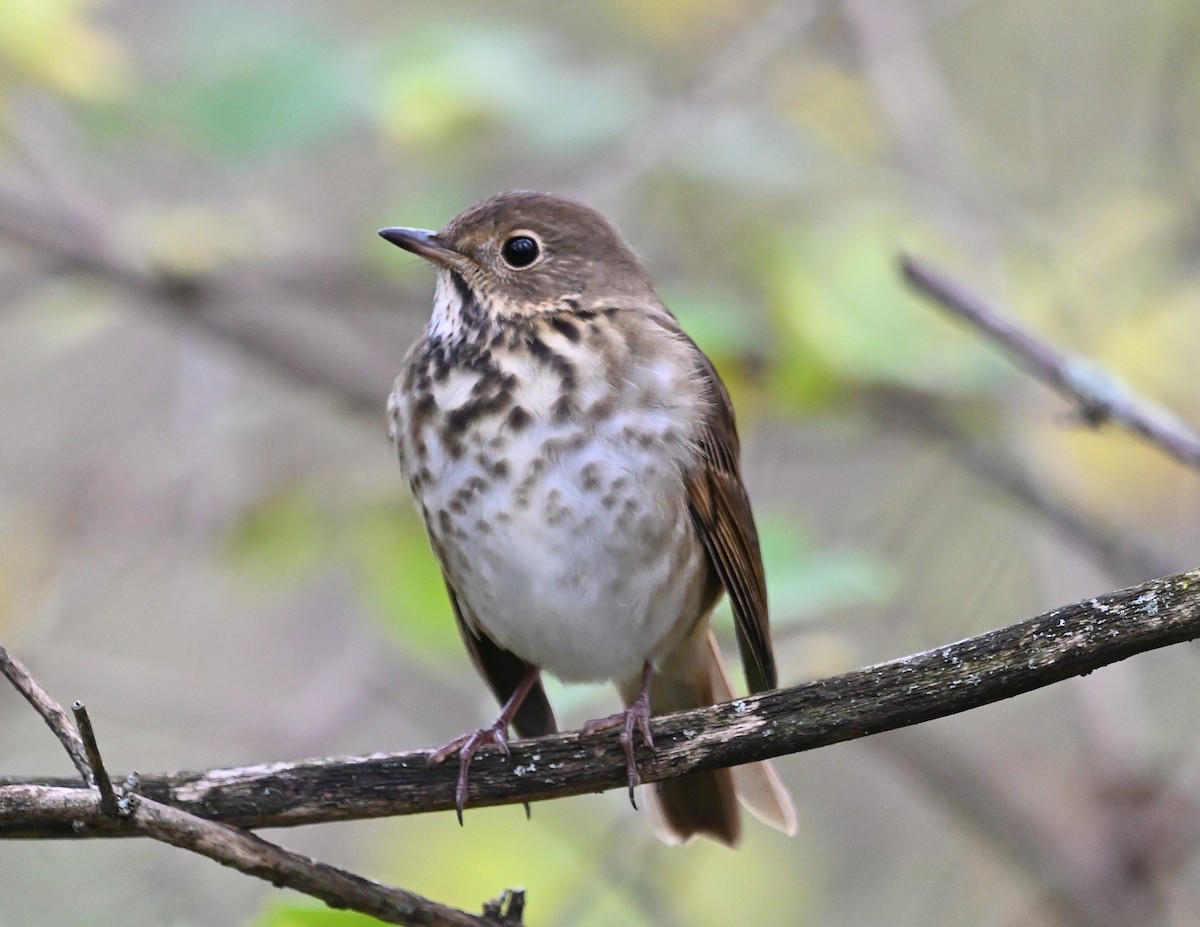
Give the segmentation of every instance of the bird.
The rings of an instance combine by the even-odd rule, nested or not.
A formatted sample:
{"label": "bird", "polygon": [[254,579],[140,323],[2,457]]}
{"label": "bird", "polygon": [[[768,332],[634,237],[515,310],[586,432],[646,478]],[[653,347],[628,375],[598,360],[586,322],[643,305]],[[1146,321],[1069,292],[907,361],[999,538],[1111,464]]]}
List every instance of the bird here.
{"label": "bird", "polygon": [[[436,280],[429,324],[406,354],[388,402],[389,431],[444,579],[457,625],[470,657],[503,708],[494,724],[454,739],[432,755],[437,762],[459,755],[456,806],[461,824],[474,752],[489,742],[507,751],[509,727],[525,738],[556,732],[558,725],[540,678],[545,671],[565,681],[612,681],[624,710],[584,726],[584,733],[619,727],[632,801],[637,783],[636,743],[653,750],[651,715],[716,704],[734,696],[709,619],[723,592],[730,598],[748,689],[757,693],[777,686],[759,541],[743,478],[732,399],[713,365],[659,298],[649,275],[615,226],[590,206],[550,193],[515,191],[492,196],[462,211],[438,231],[398,226],[379,230],[385,240],[435,265]],[[764,762],[670,778],[652,785],[651,800],[661,837],[679,843],[699,834],[733,847],[742,833],[738,799],[763,821],[791,835],[797,826],[791,798],[771,767]]]}

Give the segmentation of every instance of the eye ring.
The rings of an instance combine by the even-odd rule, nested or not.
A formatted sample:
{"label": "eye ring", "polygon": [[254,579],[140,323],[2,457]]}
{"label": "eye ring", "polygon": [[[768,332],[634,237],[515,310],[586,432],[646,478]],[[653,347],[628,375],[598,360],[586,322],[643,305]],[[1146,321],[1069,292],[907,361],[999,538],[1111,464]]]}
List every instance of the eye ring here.
{"label": "eye ring", "polygon": [[512,269],[520,270],[528,268],[538,261],[542,254],[542,247],[538,238],[530,232],[522,230],[513,233],[506,237],[500,249],[500,255],[505,264]]}

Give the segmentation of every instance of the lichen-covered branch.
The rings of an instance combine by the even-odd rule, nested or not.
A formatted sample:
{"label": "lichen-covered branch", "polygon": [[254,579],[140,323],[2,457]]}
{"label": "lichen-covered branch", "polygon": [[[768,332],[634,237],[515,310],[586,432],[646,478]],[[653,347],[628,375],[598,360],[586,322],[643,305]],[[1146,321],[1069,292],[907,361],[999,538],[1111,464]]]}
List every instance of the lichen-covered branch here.
{"label": "lichen-covered branch", "polygon": [[1171,413],[1139,396],[1111,375],[1086,358],[1066,355],[1006,317],[965,284],[926,260],[907,255],[901,257],[901,270],[906,280],[915,288],[998,344],[1021,366],[1075,403],[1083,420],[1094,427],[1111,422],[1120,425],[1194,469],[1200,472],[1200,436]]}

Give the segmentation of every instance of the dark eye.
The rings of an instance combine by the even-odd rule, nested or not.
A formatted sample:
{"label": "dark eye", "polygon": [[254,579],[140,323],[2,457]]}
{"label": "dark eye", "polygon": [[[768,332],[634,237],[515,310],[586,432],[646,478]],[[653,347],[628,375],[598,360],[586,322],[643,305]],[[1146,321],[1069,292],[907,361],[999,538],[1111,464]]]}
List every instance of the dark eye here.
{"label": "dark eye", "polygon": [[514,235],[505,241],[501,249],[501,256],[508,265],[514,268],[521,268],[528,267],[538,258],[540,251],[538,243],[535,239],[527,235]]}

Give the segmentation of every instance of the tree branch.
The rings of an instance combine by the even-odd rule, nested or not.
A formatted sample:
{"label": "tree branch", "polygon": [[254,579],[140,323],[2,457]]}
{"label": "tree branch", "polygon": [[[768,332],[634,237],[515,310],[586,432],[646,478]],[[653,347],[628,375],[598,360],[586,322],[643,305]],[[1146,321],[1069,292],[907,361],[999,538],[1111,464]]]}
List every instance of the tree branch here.
{"label": "tree branch", "polygon": [[86,784],[92,784],[92,773],[84,743],[80,735],[74,728],[67,714],[36,680],[22,663],[10,655],[4,646],[0,644],[0,671],[40,715],[59,740]]}
{"label": "tree branch", "polygon": [[[79,835],[94,829],[110,835],[146,836],[202,855],[231,868],[314,897],[335,908],[356,910],[384,922],[419,927],[518,927],[524,897],[509,891],[502,896],[509,904],[490,902],[481,917],[438,903],[402,889],[384,885],[279,847],[237,826],[203,818],[191,812],[130,792],[139,780],[135,773],[127,776],[125,793],[119,795],[105,769],[87,710],[79,701],[72,705],[79,731],[72,731],[65,712],[20,663],[0,645],[0,670],[44,717],[78,765],[85,781],[92,787],[14,786],[1,789],[0,805],[6,815],[67,822],[69,830]],[[85,755],[76,759],[76,749]]]}
{"label": "tree branch", "polygon": [[[1037,689],[1140,653],[1200,637],[1200,569],[1061,607],[1038,617],[939,648],[834,677],[654,719],[656,752],[638,751],[642,780],[651,782],[695,772],[786,755],[951,715]],[[197,815],[244,827],[285,826],[452,809],[457,764],[429,765],[430,750],[143,776],[141,794]],[[626,786],[625,758],[616,737],[569,732],[513,743],[509,758],[487,747],[474,759],[468,807],[530,802]],[[121,835],[130,832],[108,818],[87,813],[95,799],[65,780],[0,780],[0,837],[73,837]]]}
{"label": "tree branch", "polygon": [[1005,317],[963,283],[926,260],[903,254],[900,259],[903,275],[912,286],[1001,346],[1016,363],[1075,403],[1084,421],[1094,427],[1113,422],[1136,434],[1193,469],[1200,471],[1200,437],[1170,412],[1140,397],[1088,359],[1064,354]]}

